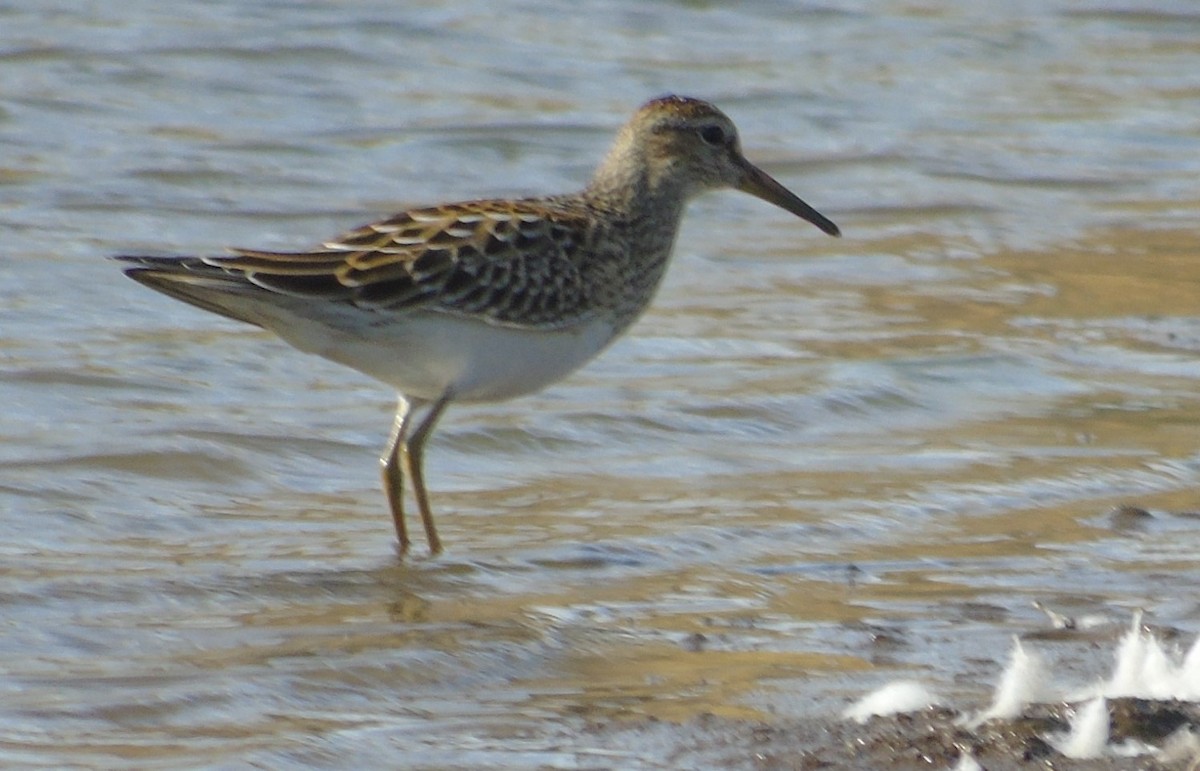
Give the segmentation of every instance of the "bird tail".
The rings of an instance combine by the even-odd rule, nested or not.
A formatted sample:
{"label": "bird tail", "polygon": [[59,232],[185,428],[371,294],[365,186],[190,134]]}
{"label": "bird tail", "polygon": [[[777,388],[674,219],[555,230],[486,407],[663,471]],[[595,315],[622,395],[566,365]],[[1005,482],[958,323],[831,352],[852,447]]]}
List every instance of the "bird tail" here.
{"label": "bird tail", "polygon": [[253,310],[257,304],[246,299],[264,293],[263,289],[248,281],[242,272],[228,270],[208,264],[198,257],[167,257],[122,255],[112,258],[125,264],[126,275],[144,285],[169,296],[207,311],[236,320],[264,327],[264,323],[256,319]]}

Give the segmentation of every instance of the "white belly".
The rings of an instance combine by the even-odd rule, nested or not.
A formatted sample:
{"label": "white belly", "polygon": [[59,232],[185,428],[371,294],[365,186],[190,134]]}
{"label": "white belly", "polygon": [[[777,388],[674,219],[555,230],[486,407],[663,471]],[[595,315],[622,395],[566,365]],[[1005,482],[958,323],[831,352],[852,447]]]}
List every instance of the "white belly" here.
{"label": "white belly", "polygon": [[433,401],[450,391],[456,401],[498,401],[537,391],[573,372],[605,348],[615,335],[611,323],[595,322],[567,330],[543,331],[517,329],[444,314],[417,312],[393,319],[390,324],[356,328],[353,334],[294,316],[287,325],[271,325],[274,331],[293,346],[343,364],[391,385],[408,398]]}

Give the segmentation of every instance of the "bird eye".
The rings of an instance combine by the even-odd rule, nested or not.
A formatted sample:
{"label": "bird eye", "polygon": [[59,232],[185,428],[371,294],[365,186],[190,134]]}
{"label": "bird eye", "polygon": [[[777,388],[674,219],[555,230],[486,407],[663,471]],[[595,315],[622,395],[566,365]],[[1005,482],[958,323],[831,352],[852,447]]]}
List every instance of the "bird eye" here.
{"label": "bird eye", "polygon": [[701,139],[706,143],[713,146],[719,146],[724,144],[726,140],[726,136],[725,132],[720,126],[714,125],[710,125],[702,128],[699,132]]}

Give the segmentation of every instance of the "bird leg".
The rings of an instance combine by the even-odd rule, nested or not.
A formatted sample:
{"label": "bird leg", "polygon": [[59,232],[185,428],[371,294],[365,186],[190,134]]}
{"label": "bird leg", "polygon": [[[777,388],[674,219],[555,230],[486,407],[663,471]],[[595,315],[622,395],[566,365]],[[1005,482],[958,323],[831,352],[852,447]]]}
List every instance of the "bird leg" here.
{"label": "bird leg", "polygon": [[451,400],[448,392],[435,402],[428,413],[410,437],[404,439],[402,431],[400,436],[401,456],[405,473],[413,487],[414,496],[423,522],[431,554],[436,555],[442,552],[442,546],[437,533],[424,481],[423,470],[423,453],[425,444],[442,413]]}
{"label": "bird leg", "polygon": [[408,423],[412,413],[412,406],[406,398],[400,396],[392,430],[384,453],[381,457],[383,487],[388,500],[402,554],[408,551],[410,543],[404,518],[403,501],[403,471],[400,465],[400,456],[405,447]]}

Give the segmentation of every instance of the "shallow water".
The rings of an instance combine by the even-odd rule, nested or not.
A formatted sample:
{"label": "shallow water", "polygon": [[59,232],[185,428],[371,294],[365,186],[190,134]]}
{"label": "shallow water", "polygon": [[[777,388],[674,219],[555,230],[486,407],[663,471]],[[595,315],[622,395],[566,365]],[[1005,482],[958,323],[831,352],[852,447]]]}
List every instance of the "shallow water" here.
{"label": "shallow water", "polygon": [[[1200,505],[1200,195],[1200,17],[1190,3],[1025,3],[958,11],[933,3],[529,4],[503,11],[473,3],[203,3],[183,9],[137,1],[104,5],[61,2],[0,6],[0,566],[5,634],[0,637],[0,763],[12,766],[625,767],[669,765],[692,735],[647,731],[638,746],[606,745],[590,729],[624,721],[831,715],[880,682],[911,675],[984,701],[1013,636],[1047,625],[1030,601],[1123,624],[1134,607],[1192,637],[1200,625]],[[727,192],[693,203],[660,299],[628,337],[583,371],[537,397],[451,411],[429,448],[428,471],[447,555],[397,560],[375,465],[393,408],[387,389],[248,329],[160,297],[125,279],[105,254],[304,246],[407,204],[486,195],[565,191],[581,184],[623,118],[645,98],[670,91],[712,98],[739,123],[748,155],[843,227],[840,241],[751,198]]]}

